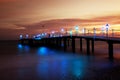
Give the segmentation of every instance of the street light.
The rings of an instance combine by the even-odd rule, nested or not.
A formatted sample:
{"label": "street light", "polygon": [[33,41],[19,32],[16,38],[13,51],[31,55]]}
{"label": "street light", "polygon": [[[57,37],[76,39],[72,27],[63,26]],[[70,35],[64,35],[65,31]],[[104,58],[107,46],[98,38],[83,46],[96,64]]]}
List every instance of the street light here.
{"label": "street light", "polygon": [[70,36],[72,36],[72,30],[70,30]]}
{"label": "street light", "polygon": [[94,34],[94,39],[96,36],[96,28],[94,26],[93,30]]}
{"label": "street light", "polygon": [[61,32],[64,32],[64,29],[62,27]]}
{"label": "street light", "polygon": [[26,33],[26,40],[29,36],[28,33],[27,35]]}
{"label": "street light", "polygon": [[53,34],[56,32],[54,31],[50,32]]}
{"label": "street light", "polygon": [[63,27],[61,30],[61,35],[63,35],[64,31]]}
{"label": "street light", "polygon": [[56,36],[55,35],[54,32],[55,34],[55,31],[50,32],[52,33],[51,36],[52,37]]}
{"label": "street light", "polygon": [[108,37],[109,25],[110,24],[107,24],[105,25],[106,29],[106,37]]}
{"label": "street light", "polygon": [[79,26],[75,26],[76,35],[77,35],[79,28]]}
{"label": "street light", "polygon": [[83,35],[87,34],[86,33],[86,28],[83,28],[82,31]]}
{"label": "street light", "polygon": [[75,26],[75,30],[78,31],[79,30],[79,26]]}

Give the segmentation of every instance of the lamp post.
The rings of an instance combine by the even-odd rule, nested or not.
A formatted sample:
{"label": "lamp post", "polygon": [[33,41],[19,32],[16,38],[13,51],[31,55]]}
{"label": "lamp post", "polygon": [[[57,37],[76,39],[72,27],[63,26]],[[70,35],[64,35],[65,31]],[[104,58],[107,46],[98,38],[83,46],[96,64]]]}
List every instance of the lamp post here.
{"label": "lamp post", "polygon": [[61,31],[61,35],[64,35],[64,29],[62,27]]}
{"label": "lamp post", "polygon": [[76,36],[78,34],[79,26],[75,26]]}
{"label": "lamp post", "polygon": [[51,36],[52,37],[56,36],[55,35],[54,32],[55,34],[55,31],[50,32],[52,33]]}
{"label": "lamp post", "polygon": [[70,30],[70,35],[72,38],[72,30]]}
{"label": "lamp post", "polygon": [[96,37],[96,28],[94,27],[93,29],[94,37]]}
{"label": "lamp post", "polygon": [[29,35],[27,33],[26,35],[26,39],[28,39]]}
{"label": "lamp post", "polygon": [[82,30],[82,35],[84,35],[84,27]]}
{"label": "lamp post", "polygon": [[82,31],[83,35],[86,35],[86,28],[83,28]]}
{"label": "lamp post", "polygon": [[108,37],[108,36],[109,24],[106,24],[105,28],[106,26],[106,37]]}

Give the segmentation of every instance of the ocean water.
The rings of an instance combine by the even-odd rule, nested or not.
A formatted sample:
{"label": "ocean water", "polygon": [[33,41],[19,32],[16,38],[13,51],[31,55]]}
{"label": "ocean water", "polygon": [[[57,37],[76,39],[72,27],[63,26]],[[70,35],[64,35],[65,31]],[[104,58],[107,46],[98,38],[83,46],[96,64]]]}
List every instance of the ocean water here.
{"label": "ocean water", "polygon": [[[99,57],[94,55],[86,56],[85,53],[81,53],[78,49],[77,53],[73,53],[69,51],[68,52],[64,52],[59,50],[51,49],[44,46],[42,47],[31,47],[27,45],[24,45],[24,46],[20,44],[16,41],[1,41],[0,44],[0,80],[83,80],[96,79],[96,76],[100,77],[100,75],[104,73],[104,70],[107,70],[119,65],[119,61],[117,62],[110,62],[106,56],[102,57],[102,56]],[[100,45],[99,44],[96,48],[97,51],[97,47],[98,49]],[[98,52],[101,53],[102,55],[102,52]],[[118,52],[119,54],[119,51]]]}

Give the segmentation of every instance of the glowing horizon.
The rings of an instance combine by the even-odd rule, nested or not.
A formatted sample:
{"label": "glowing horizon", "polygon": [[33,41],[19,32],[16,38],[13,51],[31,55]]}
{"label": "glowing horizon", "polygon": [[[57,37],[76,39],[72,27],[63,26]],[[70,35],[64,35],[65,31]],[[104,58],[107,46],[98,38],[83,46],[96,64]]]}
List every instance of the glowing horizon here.
{"label": "glowing horizon", "polygon": [[[81,29],[82,28],[84,27],[88,28],[92,28],[91,29],[95,27],[98,28],[100,28],[107,23],[109,23],[110,24],[112,29],[119,30],[120,28],[120,8],[119,10],[120,4],[120,0],[30,0],[32,1],[26,0],[0,0],[0,37],[4,38],[5,39],[14,39],[19,35],[22,33],[25,34],[35,34],[44,31],[48,31],[52,29],[57,30],[58,30],[62,27],[69,29],[73,28],[75,25],[79,25]],[[45,27],[44,28],[41,26],[45,25]],[[11,34],[6,34],[6,32],[10,33]]]}

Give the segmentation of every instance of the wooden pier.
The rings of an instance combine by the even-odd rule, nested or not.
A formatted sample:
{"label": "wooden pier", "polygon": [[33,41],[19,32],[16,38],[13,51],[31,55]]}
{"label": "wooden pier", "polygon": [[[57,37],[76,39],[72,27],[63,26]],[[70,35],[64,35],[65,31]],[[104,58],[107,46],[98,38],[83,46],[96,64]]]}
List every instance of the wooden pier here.
{"label": "wooden pier", "polygon": [[[83,39],[86,40],[86,49],[87,55],[91,55],[89,54],[94,53],[94,49],[95,51],[94,46],[95,46],[94,43],[96,41],[103,41],[107,43],[108,45],[108,55],[110,60],[113,60],[114,58],[113,51],[114,53],[113,49],[113,47],[114,49],[113,44],[120,44],[120,39],[118,38],[108,37],[94,36],[65,36],[61,37],[55,37],[47,38],[43,38],[39,40],[33,39],[21,39],[20,42],[22,44],[33,46],[46,46],[51,47],[62,48],[63,46],[64,51],[66,51],[68,46],[70,46],[71,43],[72,51],[73,52],[75,53],[76,52],[75,50],[76,46],[75,48],[75,42],[76,40],[74,39],[79,39],[80,41],[80,50],[82,53],[83,49],[83,45],[82,41]],[[91,49],[93,50],[90,50]]]}

